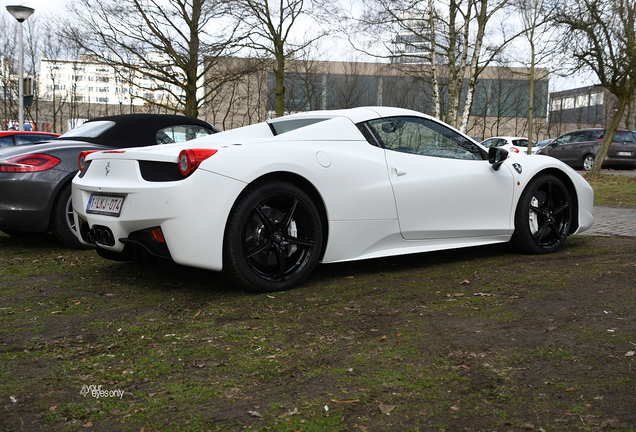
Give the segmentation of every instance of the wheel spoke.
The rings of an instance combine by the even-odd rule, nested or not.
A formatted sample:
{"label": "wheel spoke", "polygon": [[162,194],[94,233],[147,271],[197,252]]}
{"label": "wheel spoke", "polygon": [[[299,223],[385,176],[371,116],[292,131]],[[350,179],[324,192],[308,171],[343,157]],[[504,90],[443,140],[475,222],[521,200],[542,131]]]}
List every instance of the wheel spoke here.
{"label": "wheel spoke", "polygon": [[546,217],[548,213],[547,210],[534,206],[530,205],[530,210],[532,210],[538,213],[544,217]]}
{"label": "wheel spoke", "polygon": [[277,263],[278,261],[278,272],[279,273],[274,276],[278,281],[284,280],[286,273],[286,260],[285,255],[283,250],[281,249],[276,248],[276,252],[275,252]]}
{"label": "wheel spoke", "polygon": [[555,215],[560,213],[564,210],[569,207],[569,203],[567,202],[566,202],[556,208],[553,212]]}
{"label": "wheel spoke", "polygon": [[254,211],[255,211],[258,217],[264,225],[267,230],[271,233],[272,233],[276,230],[276,226],[275,221],[273,221],[266,215],[265,215],[260,207],[254,207]]}
{"label": "wheel spoke", "polygon": [[312,240],[308,240],[300,239],[296,237],[289,236],[285,238],[289,243],[294,245],[308,247],[308,248],[312,248],[314,246],[314,242]]}
{"label": "wheel spoke", "polygon": [[245,257],[247,259],[251,258],[259,254],[264,252],[272,246],[271,241],[269,239],[262,244],[252,251],[246,254]]}
{"label": "wheel spoke", "polygon": [[547,185],[546,198],[545,205],[546,205],[548,209],[553,207],[553,200],[554,196],[552,187],[553,183],[548,181]]}
{"label": "wheel spoke", "polygon": [[298,200],[294,198],[292,205],[290,209],[279,224],[281,231],[287,232],[285,231],[287,231],[292,220],[292,218],[298,204]]}
{"label": "wheel spoke", "polygon": [[543,240],[545,233],[546,235],[547,228],[547,224],[544,222],[541,226],[537,233],[536,238],[539,243]]}

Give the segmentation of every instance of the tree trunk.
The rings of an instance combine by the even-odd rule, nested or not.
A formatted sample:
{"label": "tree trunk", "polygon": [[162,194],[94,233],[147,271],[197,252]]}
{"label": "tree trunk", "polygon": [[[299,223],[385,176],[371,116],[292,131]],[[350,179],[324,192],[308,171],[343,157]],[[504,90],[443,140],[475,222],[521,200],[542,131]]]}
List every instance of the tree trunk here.
{"label": "tree trunk", "polygon": [[434,100],[434,114],[435,118],[441,119],[441,101],[439,85],[439,78],[436,57],[436,52],[437,48],[435,35],[436,29],[434,18],[435,14],[434,13],[433,0],[428,0],[429,14],[429,29],[431,42],[431,46],[430,50],[431,54],[431,70]]}
{"label": "tree trunk", "polygon": [[610,122],[606,129],[602,144],[595,158],[594,164],[590,172],[590,176],[598,175],[614,137],[615,133],[618,129],[627,104],[627,97],[623,95],[617,95],[618,101]]}
{"label": "tree trunk", "polygon": [[535,47],[531,37],[531,62],[530,66],[529,87],[529,94],[528,117],[528,141],[527,154],[530,155],[532,154],[533,131],[533,118],[534,98],[534,94],[535,62]]}
{"label": "tree trunk", "polygon": [[285,59],[283,51],[281,45],[280,49],[276,49],[276,58],[277,64],[275,70],[275,112],[277,117],[283,116],[285,112],[285,90],[284,79]]}

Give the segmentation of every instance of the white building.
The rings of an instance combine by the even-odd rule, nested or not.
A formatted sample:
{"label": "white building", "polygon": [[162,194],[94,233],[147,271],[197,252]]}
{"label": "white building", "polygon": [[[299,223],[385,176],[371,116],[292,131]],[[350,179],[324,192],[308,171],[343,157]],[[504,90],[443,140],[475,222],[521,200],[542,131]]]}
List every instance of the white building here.
{"label": "white building", "polygon": [[[40,75],[39,80],[40,98],[44,100],[53,100],[82,103],[130,105],[141,106],[151,101],[170,105],[176,103],[175,96],[179,97],[184,93],[181,89],[173,85],[156,82],[147,76],[131,70],[110,66],[97,60],[90,56],[83,56],[78,60],[64,60],[41,58],[40,63]],[[166,63],[161,67],[168,68],[172,67],[165,59],[155,55],[157,64]]]}

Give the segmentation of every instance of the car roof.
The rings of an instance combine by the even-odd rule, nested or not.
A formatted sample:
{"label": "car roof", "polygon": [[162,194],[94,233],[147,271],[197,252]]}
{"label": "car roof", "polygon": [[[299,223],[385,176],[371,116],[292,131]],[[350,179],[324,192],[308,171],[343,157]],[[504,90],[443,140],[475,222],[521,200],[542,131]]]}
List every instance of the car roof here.
{"label": "car roof", "polygon": [[156,143],[156,132],[164,127],[176,125],[197,125],[220,133],[219,129],[204,121],[183,115],[163,114],[125,114],[121,115],[107,116],[92,119],[85,123],[100,121],[114,121],[116,125],[103,132],[98,137],[84,137],[80,136],[62,137],[64,139],[87,142],[106,145],[119,148],[140,146]]}
{"label": "car roof", "polygon": [[430,116],[412,110],[400,108],[391,107],[370,106],[333,110],[319,110],[303,112],[287,115],[266,121],[270,123],[282,122],[297,119],[321,118],[326,119],[340,117],[345,117],[350,119],[353,123],[357,123],[378,118],[398,116],[421,116],[431,118]]}

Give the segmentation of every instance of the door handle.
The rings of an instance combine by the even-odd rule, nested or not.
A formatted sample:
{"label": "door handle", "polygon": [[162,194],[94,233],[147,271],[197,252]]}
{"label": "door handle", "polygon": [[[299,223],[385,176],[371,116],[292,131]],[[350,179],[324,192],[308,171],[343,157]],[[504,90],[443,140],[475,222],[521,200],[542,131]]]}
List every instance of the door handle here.
{"label": "door handle", "polygon": [[396,168],[392,167],[391,170],[391,174],[393,177],[397,177],[406,175],[406,171]]}

